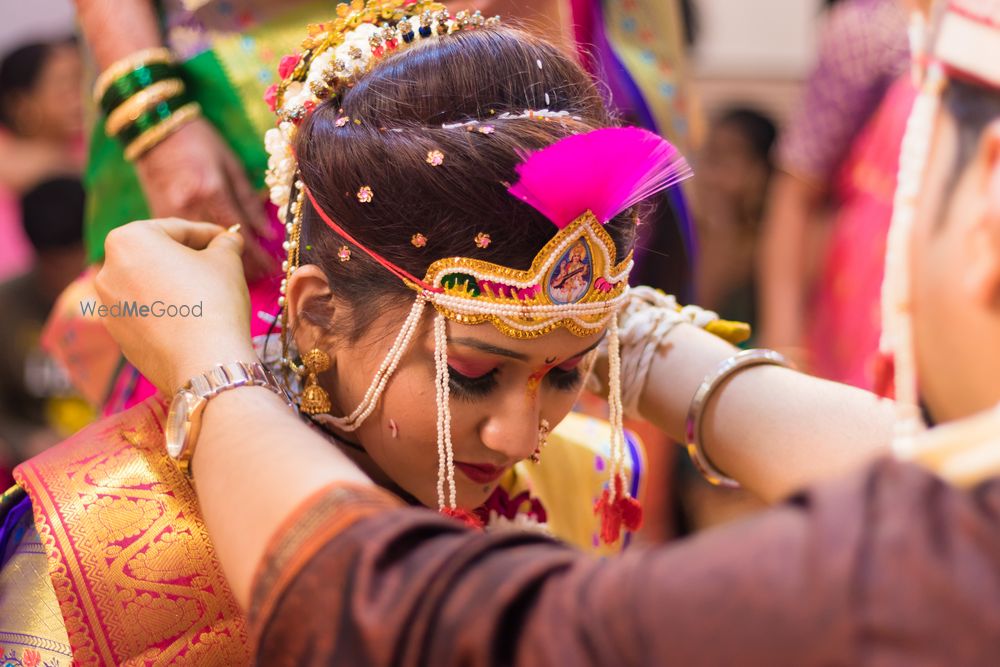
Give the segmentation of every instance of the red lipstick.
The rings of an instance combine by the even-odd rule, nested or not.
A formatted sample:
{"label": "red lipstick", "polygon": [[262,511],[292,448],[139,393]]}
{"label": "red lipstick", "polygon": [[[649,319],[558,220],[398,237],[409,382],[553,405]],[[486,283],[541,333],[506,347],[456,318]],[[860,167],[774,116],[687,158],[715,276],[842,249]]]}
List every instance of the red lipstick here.
{"label": "red lipstick", "polygon": [[485,484],[497,481],[507,470],[507,467],[501,467],[485,464],[474,464],[459,462],[455,462],[454,466],[469,478],[469,479],[478,484]]}

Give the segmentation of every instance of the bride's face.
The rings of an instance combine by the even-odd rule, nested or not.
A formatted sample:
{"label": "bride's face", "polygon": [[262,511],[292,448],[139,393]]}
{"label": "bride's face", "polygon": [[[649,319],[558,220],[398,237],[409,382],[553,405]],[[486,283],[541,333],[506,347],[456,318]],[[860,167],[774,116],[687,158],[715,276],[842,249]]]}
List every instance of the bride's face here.
{"label": "bride's face", "polygon": [[[465,508],[474,508],[486,500],[511,465],[532,455],[538,444],[539,423],[546,419],[553,428],[571,410],[590,368],[591,353],[603,336],[603,332],[582,338],[562,329],[532,340],[517,340],[500,333],[492,324],[464,325],[448,322],[451,426],[458,504]],[[386,477],[427,506],[437,507],[436,485],[438,466],[433,319],[433,308],[427,305],[419,331],[386,388],[379,405],[359,430],[344,437],[361,445]],[[327,349],[335,365],[322,379],[333,400],[335,415],[348,414],[359,404],[391,346],[410,307],[405,306],[378,319],[371,330],[381,335],[367,336],[353,344],[335,346]]]}

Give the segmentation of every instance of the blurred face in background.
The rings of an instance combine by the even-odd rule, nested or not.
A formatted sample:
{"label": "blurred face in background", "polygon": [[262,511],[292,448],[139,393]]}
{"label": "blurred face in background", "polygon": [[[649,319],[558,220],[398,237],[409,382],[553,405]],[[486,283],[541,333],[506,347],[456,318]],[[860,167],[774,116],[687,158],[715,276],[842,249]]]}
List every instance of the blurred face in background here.
{"label": "blurred face in background", "polygon": [[83,72],[82,58],[75,44],[61,44],[51,48],[33,86],[11,101],[11,114],[16,132],[25,137],[60,142],[77,140],[84,131],[82,86]]}
{"label": "blurred face in background", "polygon": [[721,122],[711,129],[697,164],[697,178],[693,182],[699,193],[699,199],[706,201],[721,197],[739,214],[747,215],[760,210],[770,174],[767,163],[756,153],[750,140],[736,124]]}

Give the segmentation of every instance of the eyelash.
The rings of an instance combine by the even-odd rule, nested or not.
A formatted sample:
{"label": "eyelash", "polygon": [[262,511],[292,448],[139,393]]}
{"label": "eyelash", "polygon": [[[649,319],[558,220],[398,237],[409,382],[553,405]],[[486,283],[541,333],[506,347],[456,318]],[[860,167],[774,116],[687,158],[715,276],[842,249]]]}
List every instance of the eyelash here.
{"label": "eyelash", "polygon": [[566,370],[555,367],[547,374],[546,378],[552,385],[556,389],[562,391],[572,391],[578,388],[583,379],[579,365],[570,370]]}
{"label": "eyelash", "polygon": [[[474,378],[461,374],[449,365],[449,385],[450,391],[461,399],[472,401],[484,398],[496,389],[499,384],[496,378],[500,368],[494,369],[483,375]],[[544,379],[554,388],[559,391],[572,391],[578,388],[582,380],[582,374],[580,368],[576,367],[571,370],[565,370],[557,368],[551,369]]]}
{"label": "eyelash", "polygon": [[460,399],[472,401],[488,396],[499,384],[496,378],[499,368],[495,368],[483,375],[474,378],[461,374],[449,365],[449,387],[452,394],[457,395]]}

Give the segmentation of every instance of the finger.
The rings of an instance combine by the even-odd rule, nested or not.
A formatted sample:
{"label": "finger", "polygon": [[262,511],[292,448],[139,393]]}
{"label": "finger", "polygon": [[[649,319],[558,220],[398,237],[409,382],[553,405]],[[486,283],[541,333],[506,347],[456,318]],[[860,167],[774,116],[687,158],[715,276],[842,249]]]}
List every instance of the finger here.
{"label": "finger", "polygon": [[232,155],[227,154],[224,159],[224,166],[226,178],[234,197],[241,209],[244,219],[254,232],[266,239],[274,239],[277,233],[265,211],[264,203],[261,197],[252,187],[241,164]]}
{"label": "finger", "polygon": [[195,250],[199,250],[208,246],[212,239],[224,231],[218,226],[212,223],[191,221],[178,218],[163,218],[146,221],[146,227],[151,231],[165,234],[175,241]]}
{"label": "finger", "polygon": [[239,228],[235,226],[215,236],[208,245],[207,249],[211,251],[219,251],[233,253],[238,257],[242,256],[245,246],[243,237],[239,232]]}
{"label": "finger", "polygon": [[248,277],[252,280],[268,275],[276,271],[278,267],[277,263],[261,245],[248,223],[244,223],[244,219],[232,193],[227,187],[213,199],[216,202],[212,219],[222,226],[229,227],[236,225],[242,225],[240,232],[245,241],[243,255]]}

